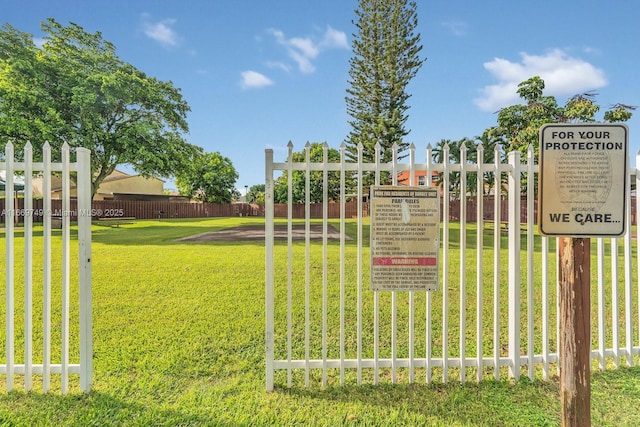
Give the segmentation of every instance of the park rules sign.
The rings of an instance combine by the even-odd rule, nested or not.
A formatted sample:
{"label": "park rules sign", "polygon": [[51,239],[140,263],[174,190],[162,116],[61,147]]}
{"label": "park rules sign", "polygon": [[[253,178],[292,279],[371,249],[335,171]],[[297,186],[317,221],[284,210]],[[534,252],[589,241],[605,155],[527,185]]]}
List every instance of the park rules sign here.
{"label": "park rules sign", "polygon": [[628,127],[622,124],[547,124],[540,129],[539,162],[539,216],[538,221],[540,233],[546,236],[588,237],[619,237],[625,233],[625,220],[628,165]]}
{"label": "park rules sign", "polygon": [[370,230],[371,273],[370,277],[371,291],[429,291],[438,289],[438,257],[439,251],[440,217],[439,189],[434,187],[394,186],[373,186],[371,189]]}

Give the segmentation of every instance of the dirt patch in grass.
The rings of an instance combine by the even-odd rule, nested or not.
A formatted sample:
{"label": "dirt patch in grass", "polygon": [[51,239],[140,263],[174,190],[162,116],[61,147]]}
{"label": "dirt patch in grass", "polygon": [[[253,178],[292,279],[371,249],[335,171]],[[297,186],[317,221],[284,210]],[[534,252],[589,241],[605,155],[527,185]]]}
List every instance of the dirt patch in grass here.
{"label": "dirt patch in grass", "polygon": [[[265,237],[265,227],[261,225],[252,226],[240,226],[217,231],[203,233],[179,239],[176,241],[189,242],[229,241],[264,241]],[[288,237],[288,225],[274,225],[274,238],[277,240],[286,240]],[[305,240],[305,225],[292,225],[291,235],[293,240]],[[311,240],[321,240],[323,237],[323,225],[311,224],[309,234]],[[340,240],[340,234],[336,228],[327,224],[327,236],[328,240]],[[345,240],[352,240],[350,237],[345,235]]]}

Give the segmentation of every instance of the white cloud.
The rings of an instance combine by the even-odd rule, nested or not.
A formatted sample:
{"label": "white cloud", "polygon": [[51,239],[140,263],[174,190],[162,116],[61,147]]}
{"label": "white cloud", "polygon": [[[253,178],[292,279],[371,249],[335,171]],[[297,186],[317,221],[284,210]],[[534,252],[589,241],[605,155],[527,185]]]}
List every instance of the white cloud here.
{"label": "white cloud", "polygon": [[275,39],[277,43],[285,47],[288,55],[297,65],[299,70],[303,73],[308,74],[315,71],[315,66],[313,62],[322,51],[335,48],[343,48],[348,49],[347,39],[345,33],[334,29],[329,25],[319,42],[311,38],[307,38],[297,37],[287,38],[281,30],[275,29],[269,29],[268,31]]}
{"label": "white cloud", "polygon": [[315,67],[312,61],[313,57],[310,57],[299,51],[291,50],[288,55],[297,63],[299,71],[305,74],[309,74],[315,72]]}
{"label": "white cloud", "polygon": [[277,68],[282,70],[288,73],[289,72],[291,71],[289,66],[286,64],[282,62],[276,61],[268,61],[266,65],[270,68]]}
{"label": "white cloud", "polygon": [[461,37],[466,35],[468,31],[468,26],[465,22],[461,21],[456,21],[452,21],[442,22],[442,26],[449,30],[452,34],[456,36]]}
{"label": "white cloud", "polygon": [[177,33],[170,27],[175,24],[176,20],[174,19],[167,19],[156,22],[151,22],[149,14],[143,14],[142,16],[143,24],[143,30],[146,36],[166,47],[173,47],[178,45],[181,40]]}
{"label": "white cloud", "polygon": [[319,53],[319,48],[315,45],[313,41],[307,38],[302,38],[294,37],[285,42],[286,44],[294,50],[299,52],[301,56],[303,56],[312,59],[316,58]]}
{"label": "white cloud", "polygon": [[273,84],[273,81],[266,76],[260,73],[253,71],[249,70],[241,72],[241,79],[240,86],[244,89],[255,89],[265,87]]}
{"label": "white cloud", "polygon": [[346,35],[344,32],[336,30],[329,26],[328,26],[320,45],[321,48],[340,48],[349,49]]}
{"label": "white cloud", "polygon": [[521,53],[521,62],[517,63],[501,58],[497,58],[484,64],[484,68],[492,74],[497,80],[496,84],[486,86],[481,89],[481,96],[473,100],[484,111],[494,111],[521,101],[516,92],[518,84],[534,76],[539,76],[545,81],[545,94],[569,96],[602,87],[608,84],[604,71],[581,59],[572,57],[560,49],[555,49],[544,55],[530,55],[526,53]]}

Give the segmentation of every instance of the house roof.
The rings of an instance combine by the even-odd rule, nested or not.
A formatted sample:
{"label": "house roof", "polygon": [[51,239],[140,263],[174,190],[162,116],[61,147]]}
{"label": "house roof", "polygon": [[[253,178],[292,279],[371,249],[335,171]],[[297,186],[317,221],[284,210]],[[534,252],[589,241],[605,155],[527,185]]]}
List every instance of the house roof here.
{"label": "house roof", "polygon": [[[115,169],[110,175],[103,179],[102,183],[108,183],[128,179],[139,177],[143,177],[140,174],[132,175],[122,171]],[[52,187],[52,191],[59,191],[63,188],[59,185],[55,187]],[[147,178],[148,179],[154,179],[160,181],[164,183],[165,181],[155,177]],[[76,186],[72,180],[71,188],[75,188]],[[105,193],[99,192],[99,194],[112,194],[109,192]]]}
{"label": "house roof", "polygon": [[128,174],[122,171],[115,169],[112,173],[103,179],[103,182],[109,182],[132,177],[133,175]]}
{"label": "house roof", "polygon": [[[109,176],[105,177],[103,181],[101,182],[110,182],[131,178],[138,177],[142,177],[142,175],[138,174],[133,175],[117,169],[115,169]],[[164,180],[154,177],[150,177],[146,179],[154,179],[160,181],[165,182]]]}

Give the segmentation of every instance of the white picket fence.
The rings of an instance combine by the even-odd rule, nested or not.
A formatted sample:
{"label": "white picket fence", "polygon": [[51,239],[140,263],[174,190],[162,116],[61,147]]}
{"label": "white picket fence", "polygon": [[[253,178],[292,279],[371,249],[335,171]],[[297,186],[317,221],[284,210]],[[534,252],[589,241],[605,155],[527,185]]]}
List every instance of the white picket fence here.
{"label": "white picket fence", "polygon": [[[410,146],[408,161],[398,162],[397,150],[391,163],[363,163],[361,146],[357,162],[347,162],[344,144],[340,149],[341,162],[329,163],[325,144],[323,162],[310,162],[308,143],[305,162],[292,162],[293,144],[289,144],[287,162],[274,162],[272,149],[266,150],[266,274],[266,389],[271,392],[276,384],[310,386],[312,380],[321,384],[355,382],[408,382],[458,379],[508,376],[517,379],[521,374],[548,379],[557,369],[559,335],[557,277],[557,239],[537,236],[534,220],[534,185],[526,188],[527,223],[521,224],[521,176],[531,183],[538,170],[531,148],[523,162],[518,152],[509,153],[507,163],[501,163],[497,150],[492,164],[482,163],[482,150],[478,154],[479,163],[469,163],[463,146],[460,163],[432,163],[432,147],[426,147],[425,162],[417,163],[415,146]],[[440,291],[431,292],[374,292],[369,290],[369,249],[363,233],[363,210],[358,210],[355,242],[348,242],[345,231],[351,222],[342,215],[339,219],[339,242],[328,241],[328,190],[325,184],[321,242],[312,242],[308,177],[315,171],[320,171],[326,184],[329,173],[339,174],[341,185],[340,203],[345,204],[345,177],[356,176],[358,201],[369,192],[362,184],[364,173],[373,173],[377,185],[382,171],[390,172],[396,185],[399,172],[409,171],[409,185],[414,185],[414,171],[426,171],[426,185],[431,185],[432,172],[443,172],[443,200],[450,200],[449,172],[461,172],[460,188],[467,188],[468,177],[477,173],[477,194],[482,194],[486,183],[482,176],[495,176],[493,194],[501,194],[501,176],[508,179],[508,214],[506,246],[502,238],[502,227],[483,218],[483,199],[479,198],[476,224],[466,224],[466,197],[460,197],[460,225],[449,223],[449,203],[443,203],[442,222]],[[627,194],[627,233],[623,238],[591,239],[597,250],[592,253],[592,359],[594,368],[603,369],[638,363],[634,356],[640,354],[640,307],[638,246],[640,230],[631,232],[631,197]],[[307,193],[304,243],[292,240],[294,221],[290,206],[285,222],[288,233],[287,242],[276,243],[274,209],[274,172],[284,173],[291,184],[293,171],[305,173]],[[500,197],[494,197],[495,217],[500,218]],[[631,176],[640,181],[636,168],[629,168]],[[479,231],[492,228],[490,240]],[[288,195],[291,207],[292,189],[289,184]],[[486,271],[485,265],[492,265],[492,271]],[[443,158],[449,159],[447,146]]]}
{"label": "white picket fence", "polygon": [[[69,374],[79,374],[79,386],[82,391],[89,392],[92,383],[91,236],[91,180],[90,151],[83,148],[76,148],[76,162],[70,162],[70,147],[65,142],[61,151],[61,162],[51,162],[51,149],[48,143],[43,147],[43,162],[34,162],[31,144],[26,145],[22,162],[15,161],[13,143],[8,143],[5,148],[4,162],[0,162],[0,169],[6,173],[4,240],[5,246],[5,353],[4,364],[0,365],[0,374],[5,375],[6,391],[14,390],[17,376],[23,376],[25,392],[34,388],[34,378],[41,378],[43,392],[57,389],[52,382],[52,374],[60,374],[60,390],[63,394],[69,392]],[[62,177],[62,212],[53,211],[50,197],[53,173]],[[33,212],[33,178],[38,175],[43,177],[44,212]],[[71,217],[77,217],[78,273],[72,272]],[[14,210],[17,194],[13,192],[15,175],[24,175],[24,208]],[[76,173],[77,213],[70,210],[71,189],[70,178],[72,172]],[[23,257],[24,273],[16,278],[17,257]],[[34,234],[33,216],[43,217],[42,227]],[[61,222],[61,231],[53,230],[52,216]],[[33,255],[36,247],[45,254],[42,259],[35,259]],[[80,323],[77,328],[71,326],[70,320],[75,313]],[[58,247],[58,238],[61,254],[52,252],[52,242]],[[73,290],[77,290],[79,301],[72,301]],[[23,343],[22,351],[16,347],[16,340]],[[60,343],[52,343],[52,337],[60,337]],[[35,344],[34,336],[41,337],[42,341]],[[80,359],[74,363],[70,359],[71,355]],[[22,307],[16,307],[16,301],[23,301]],[[34,280],[34,272],[38,272],[39,281]],[[61,351],[53,355],[52,346]],[[17,247],[23,250],[21,254],[16,254]],[[16,230],[16,221],[23,224]],[[34,348],[42,349],[36,355]],[[59,295],[60,299],[54,300],[54,295]],[[23,319],[16,324],[19,315]],[[36,306],[35,301],[43,302]]]}

